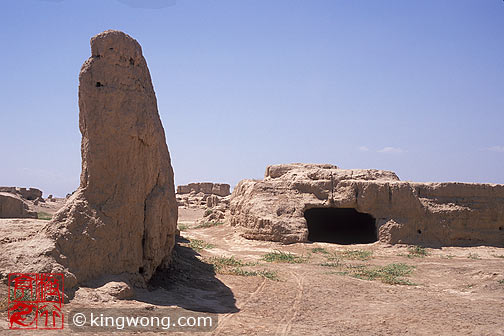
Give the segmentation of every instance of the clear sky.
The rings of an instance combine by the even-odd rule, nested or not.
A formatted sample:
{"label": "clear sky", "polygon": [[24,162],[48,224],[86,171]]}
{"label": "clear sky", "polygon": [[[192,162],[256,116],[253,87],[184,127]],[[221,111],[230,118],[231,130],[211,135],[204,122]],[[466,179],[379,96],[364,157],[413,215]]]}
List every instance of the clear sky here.
{"label": "clear sky", "polygon": [[150,69],[175,173],[176,184],[203,181],[226,182],[232,185],[245,178],[261,178],[268,164],[299,162],[333,163],[343,168],[370,168],[394,170],[402,180],[504,183],[504,0],[302,0],[86,0],[6,0],[0,2],[0,185],[38,187],[48,194],[63,196],[78,187],[80,171],[80,134],[78,128],[78,75],[81,65],[90,55],[89,38],[106,29],[123,30],[139,41]]}

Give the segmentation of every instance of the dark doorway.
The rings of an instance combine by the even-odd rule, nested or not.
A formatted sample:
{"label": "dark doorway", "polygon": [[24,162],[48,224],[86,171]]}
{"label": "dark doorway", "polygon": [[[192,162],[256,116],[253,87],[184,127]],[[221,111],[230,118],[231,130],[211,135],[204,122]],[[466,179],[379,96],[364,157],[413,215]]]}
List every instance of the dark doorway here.
{"label": "dark doorway", "polygon": [[308,230],[308,240],[315,242],[325,242],[341,244],[349,244],[372,243],[377,241],[377,232],[375,222],[375,218],[368,214],[359,212],[352,208],[312,208],[305,211],[304,216],[307,222]]}

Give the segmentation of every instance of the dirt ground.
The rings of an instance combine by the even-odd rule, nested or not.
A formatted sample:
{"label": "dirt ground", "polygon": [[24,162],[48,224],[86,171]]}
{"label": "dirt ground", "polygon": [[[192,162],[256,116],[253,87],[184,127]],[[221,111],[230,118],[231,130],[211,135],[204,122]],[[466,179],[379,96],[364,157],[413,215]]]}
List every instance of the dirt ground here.
{"label": "dirt ground", "polygon": [[[175,254],[172,269],[157,274],[146,289],[136,289],[135,299],[109,302],[104,302],[89,288],[81,288],[66,308],[87,307],[181,307],[190,311],[219,313],[219,325],[210,335],[504,335],[504,248],[488,247],[447,247],[439,249],[427,249],[384,245],[380,243],[357,245],[340,245],[325,243],[301,243],[288,245],[242,239],[236,230],[226,224],[198,228],[195,222],[201,215],[201,210],[184,209],[180,213],[179,224],[184,224]],[[23,335],[28,333],[7,331],[7,315],[4,308],[0,315],[0,333],[8,335]],[[22,221],[15,225],[26,225],[27,232],[33,232],[34,223],[40,226],[42,221]],[[273,262],[265,261],[265,255],[275,251],[283,251],[272,255]],[[33,335],[62,333],[35,331]],[[1,285],[0,296],[6,295],[6,287]],[[396,270],[406,271],[397,276]],[[0,233],[4,236],[8,233],[3,229]]]}
{"label": "dirt ground", "polygon": [[30,209],[31,211],[35,211],[40,214],[40,213],[44,214],[48,217],[56,212],[65,204],[66,200],[65,198],[55,198],[52,200],[46,199],[46,201],[44,202],[39,202],[38,205],[35,205],[30,202]]}

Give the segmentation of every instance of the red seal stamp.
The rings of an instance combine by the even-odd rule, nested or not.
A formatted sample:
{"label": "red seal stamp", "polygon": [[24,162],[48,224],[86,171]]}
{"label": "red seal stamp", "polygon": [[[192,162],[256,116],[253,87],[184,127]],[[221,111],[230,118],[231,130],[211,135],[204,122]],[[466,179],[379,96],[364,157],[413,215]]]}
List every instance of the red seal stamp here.
{"label": "red seal stamp", "polygon": [[14,329],[63,329],[64,323],[64,315],[62,309],[64,298],[64,278],[63,274],[49,273],[11,273],[8,277],[9,292],[8,303],[8,310],[9,328]]}

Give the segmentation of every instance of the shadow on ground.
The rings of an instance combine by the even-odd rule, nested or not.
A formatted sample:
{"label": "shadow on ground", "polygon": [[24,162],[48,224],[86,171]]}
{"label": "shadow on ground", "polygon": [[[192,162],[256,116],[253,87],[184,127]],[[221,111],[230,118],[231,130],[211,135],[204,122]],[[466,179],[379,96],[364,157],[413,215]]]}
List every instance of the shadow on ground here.
{"label": "shadow on ground", "polygon": [[151,279],[148,285],[148,290],[142,291],[138,291],[135,299],[139,301],[156,305],[171,306],[176,306],[193,311],[212,313],[233,313],[239,311],[235,304],[236,300],[230,288],[228,287],[217,278],[212,265],[203,262],[197,258],[198,253],[189,247],[180,246],[180,242],[187,242],[184,238],[178,237],[173,256],[173,261],[169,269],[158,270]]}

